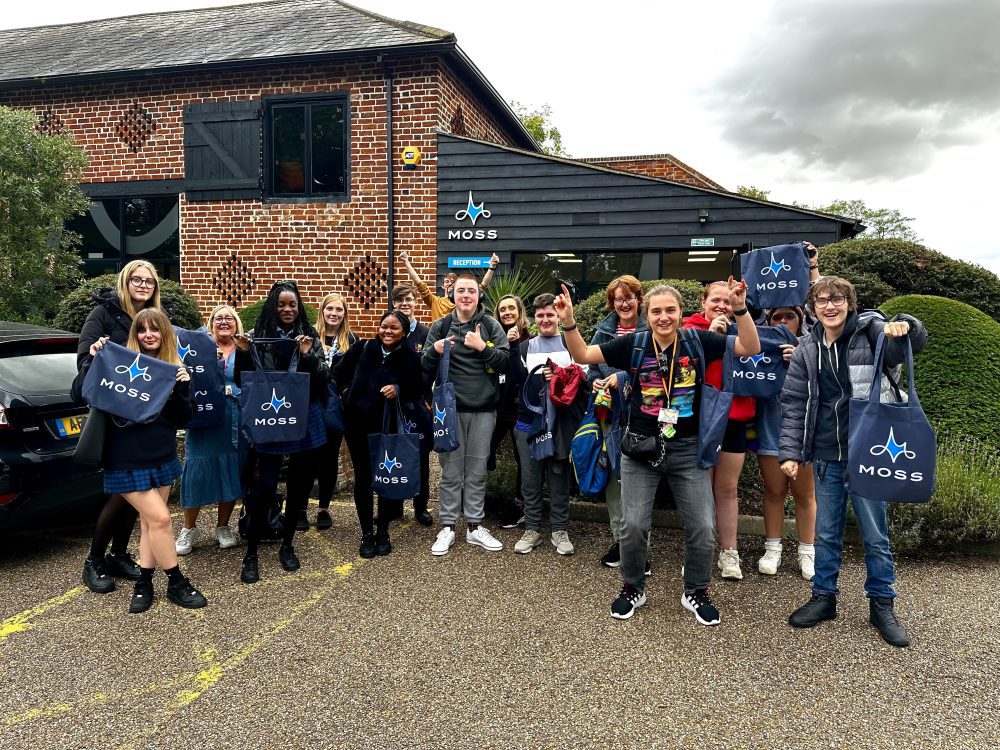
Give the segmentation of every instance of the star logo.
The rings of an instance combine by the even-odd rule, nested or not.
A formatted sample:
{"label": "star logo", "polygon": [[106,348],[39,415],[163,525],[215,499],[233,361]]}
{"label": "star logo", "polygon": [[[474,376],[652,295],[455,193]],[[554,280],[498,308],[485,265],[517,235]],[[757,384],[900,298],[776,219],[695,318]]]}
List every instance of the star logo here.
{"label": "star logo", "polygon": [[758,354],[746,357],[741,357],[740,362],[744,364],[752,364],[755,370],[760,363],[769,364],[771,363],[771,358],[762,353],[758,353]]}
{"label": "star logo", "polygon": [[183,363],[188,355],[197,356],[197,351],[192,349],[190,345],[182,345],[178,341],[177,352],[179,358]]}
{"label": "star logo", "polygon": [[870,450],[871,455],[879,456],[887,453],[894,465],[897,458],[901,455],[910,460],[914,459],[916,455],[914,451],[908,450],[906,441],[897,444],[894,434],[893,428],[890,427],[888,438],[886,443],[873,446]]}
{"label": "star logo", "polygon": [[770,274],[776,277],[783,271],[787,271],[791,270],[791,267],[785,263],[784,259],[778,260],[776,259],[773,250],[771,256],[771,260],[769,266],[761,270],[761,275],[766,276]]}
{"label": "star logo", "polygon": [[484,201],[477,205],[474,201],[472,191],[470,191],[468,197],[468,203],[466,209],[460,209],[455,215],[456,220],[461,221],[468,218],[474,227],[479,218],[490,218],[491,212],[484,208]]}
{"label": "star logo", "polygon": [[434,417],[433,421],[442,425],[444,425],[444,421],[447,414],[446,410],[439,407],[435,401],[434,406]]}
{"label": "star logo", "polygon": [[402,468],[401,462],[398,462],[397,457],[388,458],[387,450],[384,454],[384,459],[379,468],[384,470],[391,474],[392,470],[396,468]]}
{"label": "star logo", "polygon": [[139,354],[137,354],[135,360],[128,366],[120,365],[115,368],[116,372],[120,374],[128,374],[130,382],[134,382],[137,378],[141,378],[147,382],[151,381],[151,377],[148,373],[148,367],[139,367]]}
{"label": "star logo", "polygon": [[276,391],[272,387],[272,396],[269,402],[265,402],[261,407],[262,411],[273,410],[276,414],[279,413],[281,408],[291,408],[291,404],[287,402],[283,395],[279,400],[276,395]]}

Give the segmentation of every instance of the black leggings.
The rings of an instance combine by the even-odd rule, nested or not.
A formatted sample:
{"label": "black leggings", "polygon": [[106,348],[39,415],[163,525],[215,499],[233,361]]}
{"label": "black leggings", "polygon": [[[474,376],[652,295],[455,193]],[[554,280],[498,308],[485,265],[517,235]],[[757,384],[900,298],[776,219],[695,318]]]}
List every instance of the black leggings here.
{"label": "black leggings", "polygon": [[[354,469],[354,498],[362,534],[372,534],[374,529],[374,493],[372,489],[372,468],[367,434],[349,431],[346,438]],[[402,515],[402,502],[378,496],[378,532],[385,532],[388,528],[390,521]]]}
{"label": "black leggings", "polygon": [[[307,506],[309,494],[315,480],[321,448],[289,454],[286,484],[286,497],[283,527],[283,545],[292,545],[297,521]],[[247,555],[255,556],[262,536],[268,510],[276,493],[280,471],[285,456],[257,453],[258,476],[250,513],[250,526],[247,545]]]}
{"label": "black leggings", "polygon": [[98,518],[91,545],[90,555],[92,559],[103,559],[110,542],[112,553],[123,553],[127,551],[128,545],[138,517],[138,511],[123,498],[122,494],[111,494],[107,499]]}
{"label": "black leggings", "polygon": [[327,443],[318,449],[319,458],[318,475],[319,507],[324,509],[329,508],[331,500],[336,491],[337,482],[339,474],[339,459],[343,436],[343,432],[335,430],[327,430]]}

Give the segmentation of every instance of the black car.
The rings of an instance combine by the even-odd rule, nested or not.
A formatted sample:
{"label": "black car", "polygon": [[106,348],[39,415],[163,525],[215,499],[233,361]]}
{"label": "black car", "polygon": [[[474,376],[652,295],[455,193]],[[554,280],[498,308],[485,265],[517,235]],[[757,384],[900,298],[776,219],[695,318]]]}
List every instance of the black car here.
{"label": "black car", "polygon": [[0,530],[37,522],[56,524],[69,513],[96,508],[104,491],[101,470],[74,462],[72,455],[88,411],[87,407],[72,402],[69,391],[77,372],[76,359],[78,336],[68,332],[36,326],[0,321]]}

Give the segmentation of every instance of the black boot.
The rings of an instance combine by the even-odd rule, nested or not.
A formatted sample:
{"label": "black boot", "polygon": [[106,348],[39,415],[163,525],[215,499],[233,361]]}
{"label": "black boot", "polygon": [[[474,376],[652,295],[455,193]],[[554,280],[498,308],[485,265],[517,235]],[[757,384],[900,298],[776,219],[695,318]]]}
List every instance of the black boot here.
{"label": "black boot", "polygon": [[417,522],[423,526],[428,527],[433,526],[433,517],[428,511],[426,507],[420,507],[414,506],[414,515]]}
{"label": "black boot", "polygon": [[308,531],[309,527],[308,517],[306,511],[303,510],[296,523],[296,531]]}
{"label": "black boot", "polygon": [[129,613],[141,613],[146,611],[151,607],[154,596],[154,589],[151,581],[138,580],[135,583],[133,594],[130,602],[129,609]]}
{"label": "black boot", "polygon": [[243,560],[241,574],[240,578],[243,583],[252,584],[259,581],[259,568],[258,557],[255,555],[246,555]]}
{"label": "black boot", "polygon": [[113,579],[107,572],[104,558],[93,559],[88,556],[85,560],[82,575],[82,580],[89,589],[94,593],[103,594],[109,593],[115,590],[115,583]]}
{"label": "black boot", "polygon": [[810,628],[823,621],[835,619],[837,615],[836,610],[836,597],[833,593],[823,594],[813,593],[809,601],[790,615],[789,623],[792,627],[801,628]]}
{"label": "black boot", "polygon": [[374,535],[371,533],[364,533],[361,544],[359,548],[359,557],[366,559],[372,559],[376,554],[376,544]]}
{"label": "black boot", "polygon": [[881,598],[869,597],[871,625],[875,626],[882,638],[891,645],[903,648],[910,646],[910,640],[905,629],[896,616],[894,609],[894,598]]}
{"label": "black boot", "polygon": [[294,572],[300,568],[300,562],[294,550],[293,546],[283,543],[279,549],[279,560],[282,567],[285,571]]}
{"label": "black boot", "polygon": [[388,532],[389,531],[385,530],[378,533],[375,538],[375,544],[374,551],[377,556],[386,556],[391,553],[392,548]]}
{"label": "black boot", "polygon": [[132,581],[136,581],[140,580],[140,567],[127,551],[118,553],[111,552],[106,555],[105,560],[105,567],[108,574],[114,577],[124,578]]}
{"label": "black boot", "polygon": [[324,530],[332,528],[332,518],[328,510],[324,508],[320,508],[317,513],[316,520],[316,528],[319,530]]}
{"label": "black boot", "polygon": [[194,609],[204,607],[208,604],[207,600],[190,582],[188,578],[182,577],[177,581],[173,581],[168,585],[167,598],[173,603],[185,608]]}

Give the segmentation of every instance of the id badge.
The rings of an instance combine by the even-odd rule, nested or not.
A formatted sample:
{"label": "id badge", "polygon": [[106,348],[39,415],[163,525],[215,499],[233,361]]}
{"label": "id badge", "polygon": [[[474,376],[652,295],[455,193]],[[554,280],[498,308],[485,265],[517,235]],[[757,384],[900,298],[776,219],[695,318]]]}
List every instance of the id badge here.
{"label": "id badge", "polygon": [[669,408],[661,408],[659,411],[658,422],[662,425],[676,425],[679,420],[679,409]]}

